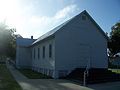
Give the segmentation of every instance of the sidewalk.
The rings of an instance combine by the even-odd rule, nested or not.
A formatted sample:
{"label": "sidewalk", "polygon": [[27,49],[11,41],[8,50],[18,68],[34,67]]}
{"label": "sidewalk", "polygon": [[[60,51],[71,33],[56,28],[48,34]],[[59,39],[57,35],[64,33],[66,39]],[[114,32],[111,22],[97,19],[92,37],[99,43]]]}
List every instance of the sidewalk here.
{"label": "sidewalk", "polygon": [[88,87],[85,87],[78,84],[76,84],[70,81],[66,80],[56,79],[58,80],[50,79],[29,79],[24,76],[17,70],[12,66],[8,64],[7,65],[7,66],[16,80],[20,85],[23,89],[24,90],[120,90],[120,82],[116,82],[108,83],[98,84],[88,85]]}
{"label": "sidewalk", "polygon": [[29,79],[24,76],[12,66],[8,64],[7,65],[7,66],[12,74],[16,80],[20,85],[23,89],[24,90],[93,90],[86,87],[81,86],[73,83],[67,80],[63,80],[59,79],[58,80],[50,79]]}

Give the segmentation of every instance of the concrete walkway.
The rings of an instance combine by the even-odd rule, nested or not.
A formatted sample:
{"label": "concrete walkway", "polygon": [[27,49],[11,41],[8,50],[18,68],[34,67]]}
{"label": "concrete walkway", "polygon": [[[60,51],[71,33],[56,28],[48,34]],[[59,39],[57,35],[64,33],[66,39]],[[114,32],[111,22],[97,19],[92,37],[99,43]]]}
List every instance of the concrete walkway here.
{"label": "concrete walkway", "polygon": [[8,69],[9,69],[16,80],[20,85],[23,89],[24,90],[120,90],[120,82],[108,83],[100,84],[92,85],[88,85],[88,87],[85,87],[80,85],[67,80],[63,80],[59,79],[56,80],[52,79],[29,79],[24,76],[18,71],[13,67],[8,64],[7,65]]}

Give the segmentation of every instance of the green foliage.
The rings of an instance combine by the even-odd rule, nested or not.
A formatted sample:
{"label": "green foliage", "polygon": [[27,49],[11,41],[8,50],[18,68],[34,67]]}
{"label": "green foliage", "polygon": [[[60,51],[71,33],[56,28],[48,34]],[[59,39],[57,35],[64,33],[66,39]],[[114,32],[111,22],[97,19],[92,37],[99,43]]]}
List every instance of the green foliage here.
{"label": "green foliage", "polygon": [[17,30],[13,29],[9,29],[8,26],[3,23],[0,23],[0,56],[4,56],[12,58],[15,58],[15,53],[16,43],[15,45],[16,41],[15,34],[13,33]]}
{"label": "green foliage", "polygon": [[120,69],[108,69],[111,70],[113,72],[120,74]]}
{"label": "green foliage", "polygon": [[110,39],[108,43],[109,53],[109,54],[111,57],[115,55],[120,52],[120,22],[118,22],[111,28],[112,30],[110,34]]}
{"label": "green foliage", "polygon": [[24,75],[30,79],[51,79],[52,77],[46,75],[41,73],[35,72],[37,71],[33,71],[30,69],[20,69],[19,71]]}

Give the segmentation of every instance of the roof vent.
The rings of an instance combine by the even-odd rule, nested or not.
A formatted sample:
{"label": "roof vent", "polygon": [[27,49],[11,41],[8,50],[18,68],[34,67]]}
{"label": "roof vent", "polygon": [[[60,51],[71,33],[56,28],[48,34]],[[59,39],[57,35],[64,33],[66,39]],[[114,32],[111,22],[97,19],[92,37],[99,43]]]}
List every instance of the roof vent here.
{"label": "roof vent", "polygon": [[84,15],[82,15],[82,20],[86,20],[88,18]]}

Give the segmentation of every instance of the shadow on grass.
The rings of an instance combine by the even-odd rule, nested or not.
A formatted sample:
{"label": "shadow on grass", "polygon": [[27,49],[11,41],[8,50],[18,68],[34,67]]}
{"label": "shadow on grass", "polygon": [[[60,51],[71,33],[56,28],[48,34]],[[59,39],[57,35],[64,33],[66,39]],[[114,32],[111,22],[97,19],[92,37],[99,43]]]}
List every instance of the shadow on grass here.
{"label": "shadow on grass", "polygon": [[32,70],[30,69],[19,69],[20,72],[25,76],[30,79],[52,79],[52,77],[46,75]]}

